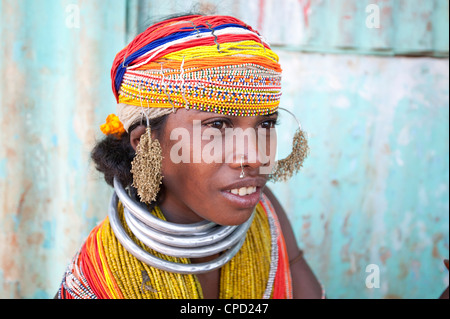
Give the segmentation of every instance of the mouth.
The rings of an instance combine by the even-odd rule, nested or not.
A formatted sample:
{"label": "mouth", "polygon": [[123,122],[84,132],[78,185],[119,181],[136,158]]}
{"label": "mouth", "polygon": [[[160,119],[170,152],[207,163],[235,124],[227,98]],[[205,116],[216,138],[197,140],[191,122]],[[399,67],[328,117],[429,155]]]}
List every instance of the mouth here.
{"label": "mouth", "polygon": [[261,192],[266,183],[266,180],[262,178],[250,178],[248,179],[242,180],[227,186],[221,191],[223,195],[230,205],[234,207],[239,209],[254,208],[259,201],[261,196]]}
{"label": "mouth", "polygon": [[244,196],[246,196],[254,193],[257,191],[257,187],[255,186],[251,186],[247,187],[235,188],[228,191],[235,195]]}

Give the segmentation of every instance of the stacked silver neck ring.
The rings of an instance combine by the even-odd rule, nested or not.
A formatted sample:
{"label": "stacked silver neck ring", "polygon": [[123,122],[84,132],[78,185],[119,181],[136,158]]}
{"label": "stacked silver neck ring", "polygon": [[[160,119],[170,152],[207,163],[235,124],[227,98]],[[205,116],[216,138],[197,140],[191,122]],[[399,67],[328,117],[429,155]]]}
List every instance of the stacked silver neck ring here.
{"label": "stacked silver neck ring", "polygon": [[[190,224],[177,224],[162,220],[151,214],[143,204],[130,197],[119,180],[115,176],[114,181],[114,189],[109,210],[109,220],[113,231],[118,240],[128,252],[144,263],[159,269],[180,274],[202,274],[220,268],[233,258],[243,245],[248,230],[253,220],[255,211],[246,222],[238,226],[223,226],[206,221]],[[214,255],[223,252],[216,258],[208,262],[186,264],[167,261],[149,253],[133,241],[123,227],[118,212],[118,200],[123,204],[126,223],[133,234],[146,246],[160,253],[174,257],[189,258],[200,258]]]}

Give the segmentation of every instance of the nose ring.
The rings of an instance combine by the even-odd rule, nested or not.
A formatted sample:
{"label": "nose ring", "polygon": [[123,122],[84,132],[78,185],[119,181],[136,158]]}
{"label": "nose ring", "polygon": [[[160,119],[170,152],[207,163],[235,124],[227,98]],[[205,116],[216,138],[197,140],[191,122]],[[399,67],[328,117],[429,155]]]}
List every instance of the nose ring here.
{"label": "nose ring", "polygon": [[242,178],[246,177],[245,176],[243,164],[244,156],[241,156],[241,164],[240,162],[241,168],[241,172],[239,177]]}

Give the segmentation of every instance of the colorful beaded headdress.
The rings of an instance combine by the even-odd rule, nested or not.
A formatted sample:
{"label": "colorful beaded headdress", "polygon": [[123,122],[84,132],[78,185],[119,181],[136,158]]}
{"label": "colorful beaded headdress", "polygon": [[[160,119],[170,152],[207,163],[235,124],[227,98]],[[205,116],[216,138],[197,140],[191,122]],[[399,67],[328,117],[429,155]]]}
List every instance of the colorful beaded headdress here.
{"label": "colorful beaded headdress", "polygon": [[119,104],[118,111],[119,120],[112,116],[106,125],[101,126],[104,134],[114,134],[122,121],[126,131],[132,123],[129,116],[120,116],[126,112],[127,106],[138,108],[158,108],[173,112],[178,108],[192,109],[236,116],[251,116],[271,114],[277,110],[281,94],[281,68],[278,62],[278,57],[259,33],[238,19],[227,16],[203,16],[193,15],[171,19],[155,24],[136,37],[130,44],[117,54],[111,71],[113,91]]}

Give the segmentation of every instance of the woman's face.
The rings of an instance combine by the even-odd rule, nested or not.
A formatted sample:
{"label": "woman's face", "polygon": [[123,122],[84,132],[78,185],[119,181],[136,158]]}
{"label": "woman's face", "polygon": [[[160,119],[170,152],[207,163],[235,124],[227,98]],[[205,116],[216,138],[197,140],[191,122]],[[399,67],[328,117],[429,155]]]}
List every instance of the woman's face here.
{"label": "woman's face", "polygon": [[[159,135],[163,156],[162,169],[164,192],[160,206],[166,217],[170,221],[182,223],[193,223],[205,219],[223,225],[240,225],[249,218],[258,202],[274,162],[276,146],[276,135],[274,127],[277,119],[277,113],[271,115],[251,117],[227,116],[214,113],[191,110],[180,109],[168,116],[163,130]],[[243,172],[245,177],[240,178]]]}

